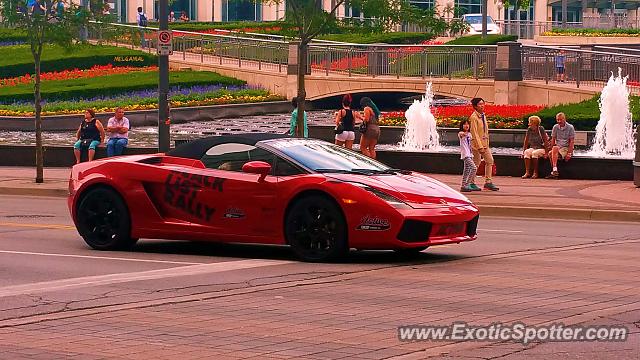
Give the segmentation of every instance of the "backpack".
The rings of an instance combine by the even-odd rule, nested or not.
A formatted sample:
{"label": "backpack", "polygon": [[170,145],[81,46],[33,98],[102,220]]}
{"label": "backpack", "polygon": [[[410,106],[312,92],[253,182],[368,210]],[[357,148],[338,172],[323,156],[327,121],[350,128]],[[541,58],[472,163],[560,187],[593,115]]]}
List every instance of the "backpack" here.
{"label": "backpack", "polygon": [[146,15],[144,13],[140,13],[139,26],[146,27],[148,23],[148,21]]}

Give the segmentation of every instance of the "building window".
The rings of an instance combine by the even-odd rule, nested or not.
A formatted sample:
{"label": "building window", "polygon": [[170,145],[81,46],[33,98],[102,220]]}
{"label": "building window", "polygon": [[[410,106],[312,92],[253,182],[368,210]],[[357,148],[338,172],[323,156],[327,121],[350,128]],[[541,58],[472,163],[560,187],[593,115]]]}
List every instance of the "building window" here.
{"label": "building window", "polygon": [[432,9],[434,6],[434,0],[408,0],[411,5],[420,9],[427,10]]}
{"label": "building window", "polygon": [[[197,21],[197,10],[196,6],[197,0],[175,0],[172,2],[170,2],[168,13],[169,14],[173,13],[173,21],[179,21],[184,11],[185,16],[191,21]],[[155,20],[159,18],[159,4],[158,0],[155,0],[154,5],[154,9],[155,11],[154,16]]]}
{"label": "building window", "polygon": [[262,5],[261,1],[247,0],[222,0],[222,21],[262,21]]}
{"label": "building window", "polygon": [[456,0],[455,2],[455,6],[461,9],[461,14],[470,14],[481,13],[482,11],[482,0]]}

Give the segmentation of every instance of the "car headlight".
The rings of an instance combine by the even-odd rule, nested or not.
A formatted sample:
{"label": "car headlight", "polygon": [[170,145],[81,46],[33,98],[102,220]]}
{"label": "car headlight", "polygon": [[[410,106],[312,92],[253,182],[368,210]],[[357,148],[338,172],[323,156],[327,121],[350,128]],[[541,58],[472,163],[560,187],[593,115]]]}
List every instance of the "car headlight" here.
{"label": "car headlight", "polygon": [[399,199],[394,196],[382,191],[364,184],[355,182],[349,182],[349,184],[356,186],[364,190],[369,192],[382,200],[386,202],[391,206],[398,209],[411,209],[411,207],[403,201]]}

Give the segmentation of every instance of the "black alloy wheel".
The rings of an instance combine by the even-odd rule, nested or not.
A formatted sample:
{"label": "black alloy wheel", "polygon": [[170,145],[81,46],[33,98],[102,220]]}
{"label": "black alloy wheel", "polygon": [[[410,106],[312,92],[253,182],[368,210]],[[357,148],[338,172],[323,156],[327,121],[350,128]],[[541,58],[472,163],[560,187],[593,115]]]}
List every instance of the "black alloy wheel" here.
{"label": "black alloy wheel", "polygon": [[130,237],[130,218],[127,206],[121,196],[115,191],[111,189],[102,187],[91,189],[85,194],[84,194],[77,207],[77,227],[78,231],[88,245],[97,250],[119,250],[131,247],[137,240]]}
{"label": "black alloy wheel", "polygon": [[305,261],[314,262],[320,262],[334,260],[346,254],[348,249],[346,222],[340,209],[333,201],[323,196],[313,195],[299,199],[291,208],[286,216],[285,229],[285,235],[288,242],[298,257]]}

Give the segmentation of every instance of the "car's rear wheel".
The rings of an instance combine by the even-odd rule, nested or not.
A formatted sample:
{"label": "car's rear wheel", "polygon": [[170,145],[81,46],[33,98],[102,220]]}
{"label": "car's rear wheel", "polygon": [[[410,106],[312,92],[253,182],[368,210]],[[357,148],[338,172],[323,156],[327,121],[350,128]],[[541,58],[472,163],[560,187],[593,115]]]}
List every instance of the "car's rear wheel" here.
{"label": "car's rear wheel", "polygon": [[347,228],[345,219],[339,207],[331,200],[326,197],[315,195],[302,197],[294,203],[288,212],[285,224],[285,235],[288,242],[297,256],[305,261],[318,262],[334,260],[346,254],[348,250]]}
{"label": "car's rear wheel", "polygon": [[394,250],[399,256],[406,257],[414,257],[419,255],[420,253],[428,248],[428,246],[422,246],[424,247],[406,248],[398,249],[394,249]]}
{"label": "car's rear wheel", "polygon": [[90,189],[81,199],[77,208],[77,225],[78,231],[88,245],[97,250],[119,250],[129,248],[135,243],[137,239],[132,239],[130,235],[131,222],[127,206],[121,196],[115,191],[111,189],[103,187]]}

